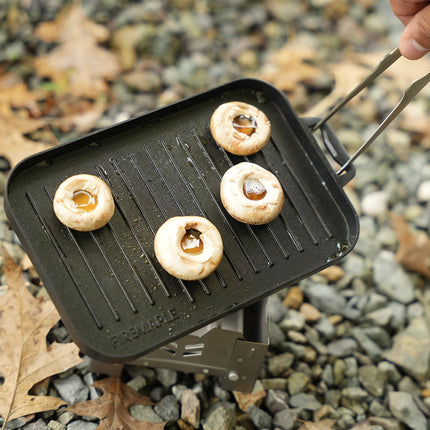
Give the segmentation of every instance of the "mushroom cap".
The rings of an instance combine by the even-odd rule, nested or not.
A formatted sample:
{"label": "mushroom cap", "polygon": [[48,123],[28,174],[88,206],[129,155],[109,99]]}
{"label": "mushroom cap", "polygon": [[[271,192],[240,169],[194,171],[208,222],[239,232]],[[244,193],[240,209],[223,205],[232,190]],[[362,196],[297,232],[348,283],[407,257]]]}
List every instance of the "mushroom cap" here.
{"label": "mushroom cap", "polygon": [[[236,155],[250,155],[255,153],[262,149],[270,139],[271,131],[271,125],[269,120],[265,114],[259,109],[252,105],[242,102],[229,102],[221,105],[216,109],[211,118],[210,123],[210,127],[213,138],[219,145],[229,152]],[[242,115],[249,118],[252,117],[256,123],[256,129],[250,136],[235,129],[233,123],[234,119]]]}
{"label": "mushroom cap", "polygon": [[[269,171],[256,164],[248,162],[243,162],[234,166],[227,170],[222,179],[220,189],[221,199],[226,210],[232,217],[244,223],[258,225],[268,223],[277,217],[281,211],[284,203],[284,192],[277,178]],[[262,184],[266,191],[266,195],[261,200],[252,200],[246,197],[243,190],[244,184],[246,180],[255,180]]]}
{"label": "mushroom cap", "polygon": [[[154,240],[154,249],[156,257],[163,268],[170,274],[178,279],[187,280],[197,280],[202,279],[210,275],[218,266],[222,258],[223,252],[223,245],[222,238],[217,228],[210,221],[205,218],[197,216],[177,216],[168,219],[165,223],[161,225],[156,234]],[[186,253],[182,248],[181,243],[184,236],[189,228],[201,232],[199,237],[203,244],[203,249],[201,253],[197,254]]]}
{"label": "mushroom cap", "polygon": [[[53,209],[58,219],[65,225],[73,230],[84,231],[90,231],[98,229],[107,224],[113,215],[115,206],[111,191],[107,184],[97,176],[86,174],[79,174],[70,177],[60,184],[56,191],[53,202]],[[78,191],[85,191],[96,197],[97,201],[96,207],[90,211],[85,211],[78,207],[73,200],[74,193]]]}

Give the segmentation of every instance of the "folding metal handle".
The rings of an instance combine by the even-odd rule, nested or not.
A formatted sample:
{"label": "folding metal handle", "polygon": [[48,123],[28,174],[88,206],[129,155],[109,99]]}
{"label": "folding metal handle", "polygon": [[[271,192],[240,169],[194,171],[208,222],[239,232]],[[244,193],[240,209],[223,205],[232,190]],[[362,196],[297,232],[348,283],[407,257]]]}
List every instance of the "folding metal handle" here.
{"label": "folding metal handle", "polygon": [[[399,114],[410,102],[430,81],[430,71],[422,77],[414,81],[405,91],[400,101],[394,109],[389,114],[370,137],[346,163],[338,170],[337,175],[341,175],[356,159],[366,149]],[[380,62],[374,70],[347,95],[336,105],[311,129],[313,132],[319,129],[324,124],[337,112],[376,78],[402,56],[398,47],[385,56]]]}

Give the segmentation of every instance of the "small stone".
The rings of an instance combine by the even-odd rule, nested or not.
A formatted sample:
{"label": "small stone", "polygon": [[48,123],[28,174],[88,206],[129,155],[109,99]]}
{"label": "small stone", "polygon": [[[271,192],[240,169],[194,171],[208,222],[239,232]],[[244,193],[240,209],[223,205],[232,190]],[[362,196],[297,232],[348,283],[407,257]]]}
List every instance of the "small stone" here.
{"label": "small stone", "polygon": [[378,217],[383,215],[387,212],[388,206],[388,196],[386,192],[382,191],[378,191],[371,193],[367,194],[361,201],[361,207],[363,214],[374,217]]}
{"label": "small stone", "polygon": [[309,323],[313,323],[319,320],[321,316],[321,314],[318,309],[314,306],[310,304],[305,302],[300,308],[300,312],[303,316],[306,322]]}
{"label": "small stone", "polygon": [[385,380],[389,383],[393,385],[397,385],[401,379],[402,377],[400,373],[394,364],[387,361],[382,361],[378,363],[378,368],[384,375]]}
{"label": "small stone", "polygon": [[235,412],[233,408],[221,405],[213,410],[208,416],[203,425],[203,430],[233,430],[236,422],[236,417]]}
{"label": "small stone", "polygon": [[286,391],[287,387],[287,379],[283,378],[265,378],[261,380],[263,387],[266,390],[270,390],[270,389]]}
{"label": "small stone", "polygon": [[63,379],[58,378],[54,380],[53,383],[61,398],[71,404],[82,402],[88,400],[89,389],[83,382],[81,378],[77,374],[73,374]]}
{"label": "small stone", "polygon": [[373,274],[377,287],[378,292],[382,293],[391,299],[399,302],[405,304],[412,302],[415,298],[414,287],[412,281],[408,276],[404,270],[395,259],[395,255],[389,251],[381,251],[374,261]]}
{"label": "small stone", "polygon": [[293,330],[289,330],[287,333],[288,338],[295,343],[304,344],[308,341],[307,340],[306,336],[302,333],[298,331]]}
{"label": "small stone", "polygon": [[353,354],[358,348],[358,344],[354,339],[350,338],[343,338],[345,339],[340,339],[329,343],[327,347],[328,349],[328,353],[336,357],[345,357]]}
{"label": "small stone", "polygon": [[398,421],[397,419],[378,417],[370,417],[369,419],[369,423],[373,425],[377,425],[382,427],[385,430],[404,430],[404,428],[403,424]]}
{"label": "small stone", "polygon": [[430,202],[430,180],[426,180],[421,183],[418,188],[417,193],[417,197],[420,202]]}
{"label": "small stone", "polygon": [[145,387],[147,384],[147,382],[144,376],[142,375],[138,375],[138,376],[130,380],[127,384],[129,387],[136,391],[138,391]]}
{"label": "small stone", "polygon": [[179,418],[179,405],[177,400],[174,395],[167,395],[160,400],[154,407],[154,410],[164,421],[173,422],[177,421]]}
{"label": "small stone", "polygon": [[90,422],[82,420],[77,420],[67,425],[66,430],[94,430],[98,427],[98,423]]}
{"label": "small stone", "polygon": [[315,306],[319,311],[324,312],[328,314],[341,314],[346,304],[346,299],[333,288],[325,284],[317,283],[314,284],[307,285],[304,291],[305,294],[308,298],[311,304]]}
{"label": "small stone", "polygon": [[419,381],[423,381],[429,376],[430,370],[430,331],[425,318],[417,318],[411,322],[409,326],[404,331],[400,332],[394,336],[393,345],[391,349],[384,354],[386,359],[394,363],[402,368],[409,374],[416,377]]}
{"label": "small stone", "polygon": [[[36,422],[30,423],[21,428],[23,428],[25,430],[49,430],[49,428],[44,422],[42,419],[38,419]],[[10,427],[6,426],[6,430],[7,429]]]}
{"label": "small stone", "polygon": [[286,409],[276,413],[273,419],[273,426],[280,429],[285,430],[292,430],[297,422],[296,420],[301,410],[299,409]]}
{"label": "small stone", "polygon": [[277,295],[272,295],[268,297],[267,302],[266,310],[267,314],[271,321],[277,323],[282,320],[287,313],[287,310],[285,306]]}
{"label": "small stone", "polygon": [[414,400],[411,394],[404,392],[391,392],[388,394],[389,408],[393,415],[412,429],[417,430],[425,430],[427,427],[427,419]]}
{"label": "small stone", "polygon": [[131,416],[139,421],[151,423],[158,423],[163,422],[163,419],[155,413],[151,405],[132,405],[129,409]]}
{"label": "small stone", "polygon": [[287,380],[288,385],[288,391],[290,394],[290,396],[293,396],[304,391],[309,382],[309,378],[305,373],[301,372],[294,372],[289,376]]}
{"label": "small stone", "polygon": [[185,385],[181,384],[177,384],[173,386],[172,385],[171,389],[173,396],[174,394],[176,398],[179,402],[180,401],[182,394],[189,388]]}
{"label": "small stone", "polygon": [[191,425],[197,429],[200,425],[200,412],[201,408],[200,406],[200,402],[195,392],[190,389],[186,389],[182,394],[180,399],[181,405],[181,419],[185,422]]}
{"label": "small stone", "polygon": [[298,309],[303,302],[303,293],[301,288],[297,286],[290,288],[283,302],[286,307],[292,309]]}
{"label": "small stone", "polygon": [[294,355],[288,352],[282,354],[269,357],[268,362],[268,369],[271,375],[276,376],[282,376],[285,372],[289,370],[294,361]]}
{"label": "small stone", "polygon": [[341,267],[333,265],[325,269],[320,272],[318,272],[328,280],[328,281],[333,282],[337,282],[344,277],[345,273],[343,269]]}
{"label": "small stone", "polygon": [[54,420],[50,420],[48,423],[48,428],[54,430],[66,430],[66,426]]}
{"label": "small stone", "polygon": [[255,405],[250,405],[247,409],[247,413],[249,417],[257,429],[270,429],[272,425],[272,418],[268,413],[264,411],[260,408]]}
{"label": "small stone", "polygon": [[167,369],[157,368],[155,370],[157,374],[158,379],[164,387],[169,387],[172,385],[176,384],[177,380],[177,372],[173,370]]}
{"label": "small stone", "polygon": [[305,323],[304,316],[299,312],[293,309],[288,310],[288,311],[286,315],[279,324],[279,326],[283,332],[286,332],[290,330],[295,330],[299,331],[303,329]]}
{"label": "small stone", "polygon": [[331,319],[324,315],[322,315],[320,319],[315,323],[313,327],[317,330],[319,334],[321,334],[323,338],[328,339],[332,338],[334,336],[335,330],[334,326],[331,320]]}
{"label": "small stone", "polygon": [[284,391],[275,389],[271,389],[267,391],[267,392],[264,404],[267,409],[274,415],[278,412],[284,409],[288,409],[288,394]]}
{"label": "small stone", "polygon": [[320,409],[321,408],[321,404],[312,394],[300,393],[291,397],[289,401],[290,405],[294,408],[298,408],[308,410],[315,411]]}

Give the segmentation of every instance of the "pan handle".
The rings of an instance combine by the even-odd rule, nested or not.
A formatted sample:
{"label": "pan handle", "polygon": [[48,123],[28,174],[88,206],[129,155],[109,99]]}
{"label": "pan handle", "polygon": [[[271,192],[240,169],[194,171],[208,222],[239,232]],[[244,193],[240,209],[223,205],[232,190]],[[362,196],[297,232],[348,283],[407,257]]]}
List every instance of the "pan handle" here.
{"label": "pan handle", "polygon": [[[349,161],[349,155],[342,144],[341,144],[332,128],[328,123],[324,123],[319,127],[321,133],[322,141],[332,158],[337,162],[339,166],[343,166]],[[351,164],[347,166],[343,175],[339,175],[335,178],[343,188],[355,175],[355,166]],[[320,118],[314,117],[301,118],[302,123],[311,130],[312,130],[314,126],[320,122]]]}

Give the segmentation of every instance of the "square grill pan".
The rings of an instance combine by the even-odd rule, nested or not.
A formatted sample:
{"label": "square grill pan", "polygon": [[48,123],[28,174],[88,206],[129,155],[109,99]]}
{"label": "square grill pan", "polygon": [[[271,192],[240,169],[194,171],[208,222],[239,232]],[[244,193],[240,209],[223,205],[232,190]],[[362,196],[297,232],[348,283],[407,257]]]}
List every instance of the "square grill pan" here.
{"label": "square grill pan", "polygon": [[[10,223],[29,255],[73,339],[84,353],[97,360],[118,363],[130,361],[265,297],[334,263],[354,247],[359,231],[358,217],[343,190],[344,180],[335,174],[328,160],[310,132],[308,124],[298,117],[282,93],[261,80],[241,79],[169,106],[27,158],[15,167],[8,180],[5,206]],[[153,244],[154,233],[166,219],[178,215],[201,215],[214,223],[222,235],[225,249],[222,261],[216,272],[201,281],[181,281],[166,273],[155,258]],[[273,172],[279,179],[285,191],[285,204],[281,215],[268,225],[250,226],[237,222],[224,210],[219,194],[220,179],[228,168],[242,161],[254,162]],[[85,233],[70,230],[59,222],[52,209],[52,199],[59,184],[68,177],[80,173],[98,175],[111,187],[116,205],[115,214],[108,225],[97,231]],[[272,124],[271,140],[261,152],[248,157],[239,157],[227,153],[213,141],[209,126],[211,115],[220,104],[229,101],[243,101],[254,105],[265,112]]]}

